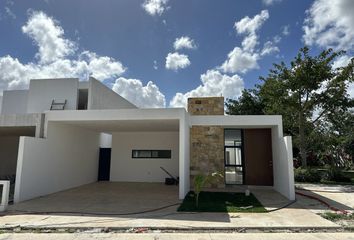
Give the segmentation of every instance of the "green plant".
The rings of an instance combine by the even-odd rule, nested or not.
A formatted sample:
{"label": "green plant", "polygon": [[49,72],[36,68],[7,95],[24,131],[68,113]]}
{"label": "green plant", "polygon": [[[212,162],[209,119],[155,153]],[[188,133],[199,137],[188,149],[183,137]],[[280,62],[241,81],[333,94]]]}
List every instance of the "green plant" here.
{"label": "green plant", "polygon": [[336,222],[334,221],[347,220],[354,220],[354,214],[350,214],[346,215],[347,214],[342,214],[330,212],[326,212],[320,215],[322,216],[322,217],[328,220],[332,221]]}
{"label": "green plant", "polygon": [[320,182],[321,180],[321,175],[316,169],[308,168],[304,168],[300,167],[296,169],[295,168],[294,175],[295,181],[300,182]]}
{"label": "green plant", "polygon": [[215,172],[216,173],[208,174],[209,175],[200,174],[196,175],[194,179],[194,184],[195,200],[196,206],[198,209],[199,201],[199,195],[202,189],[205,187],[206,183],[209,183],[219,177],[221,178],[223,177],[221,173]]}
{"label": "green plant", "polygon": [[350,182],[351,180],[350,178],[345,176],[342,169],[339,168],[334,166],[327,166],[326,169],[326,173],[324,177],[324,180],[330,181],[341,182]]}

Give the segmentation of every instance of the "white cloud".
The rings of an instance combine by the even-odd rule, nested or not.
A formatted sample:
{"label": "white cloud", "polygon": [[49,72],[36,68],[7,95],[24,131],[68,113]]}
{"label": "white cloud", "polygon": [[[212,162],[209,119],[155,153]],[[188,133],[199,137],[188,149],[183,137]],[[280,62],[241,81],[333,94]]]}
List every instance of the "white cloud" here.
{"label": "white cloud", "polygon": [[156,71],[158,68],[157,61],[155,59],[153,62],[153,67]]}
{"label": "white cloud", "polygon": [[269,17],[269,12],[266,10],[262,10],[261,13],[256,15],[252,18],[251,18],[248,16],[244,17],[244,18],[237,22],[235,22],[234,26],[238,34],[252,34],[259,30],[260,28],[263,24]]}
{"label": "white cloud", "polygon": [[228,55],[228,57],[219,69],[221,69],[226,73],[231,73],[233,74],[238,72],[245,73],[250,70],[259,68],[258,61],[261,57],[260,50],[256,48],[259,43],[259,38],[257,33],[260,28],[269,17],[269,14],[267,10],[263,10],[252,18],[247,16],[236,22],[235,21],[234,27],[237,33],[246,35],[242,42],[242,48],[236,46]]}
{"label": "white cloud", "polygon": [[240,72],[245,73],[250,70],[259,68],[257,61],[259,60],[259,54],[255,53],[250,53],[238,47],[235,47],[228,55],[228,59],[224,62],[220,68],[225,72],[229,73],[233,73]]}
{"label": "white cloud", "polygon": [[311,45],[315,44],[321,47],[331,47],[337,50],[353,50],[354,46],[354,5],[354,1],[348,0],[316,0],[307,12],[307,18],[305,19],[303,28],[304,32],[303,38],[306,44]]}
{"label": "white cloud", "polygon": [[283,0],[262,0],[263,4],[267,5],[268,6],[272,5],[276,3],[279,3]]}
{"label": "white cloud", "polygon": [[158,108],[165,107],[166,103],[164,94],[162,94],[157,86],[153,82],[149,81],[145,87],[140,80],[136,79],[127,79],[120,76],[115,82],[112,88],[113,90],[137,106],[141,108]]}
{"label": "white cloud", "polygon": [[65,57],[74,53],[76,49],[76,44],[73,42],[63,37],[64,31],[52,18],[48,17],[45,13],[41,12],[33,12],[30,17],[26,24],[22,27],[22,31],[30,37],[31,37],[35,44],[39,47],[39,51],[37,55],[39,59],[40,63],[49,63],[54,61]]}
{"label": "white cloud", "polygon": [[264,45],[262,50],[261,52],[261,56],[263,56],[278,52],[280,51],[278,47],[274,45],[275,44],[271,41],[267,41]]}
{"label": "white cloud", "polygon": [[6,7],[4,8],[7,15],[8,16],[12,18],[12,19],[16,19],[16,16],[9,7]]}
{"label": "white cloud", "polygon": [[344,67],[344,66],[348,65],[351,59],[352,58],[347,55],[343,55],[339,57],[333,62],[332,68],[333,67],[335,69],[340,67]]}
{"label": "white cloud", "polygon": [[286,25],[282,27],[282,33],[284,36],[288,36],[290,33],[290,26],[288,25]]}
{"label": "white cloud", "polygon": [[189,49],[196,49],[197,46],[196,45],[194,41],[194,40],[187,36],[183,36],[179,38],[176,38],[175,43],[174,41],[174,46],[175,50],[179,50],[184,48]]}
{"label": "white cloud", "polygon": [[168,4],[168,0],[145,0],[145,1],[142,5],[142,6],[146,12],[150,15],[155,16],[155,15],[159,15],[161,16],[164,11],[168,9],[167,2]]}
{"label": "white cloud", "polygon": [[241,77],[237,75],[230,76],[225,74],[220,73],[218,70],[209,70],[205,73],[200,76],[202,84],[196,88],[188,92],[184,93],[177,93],[170,102],[170,107],[186,107],[187,99],[190,97],[194,97],[223,96],[227,98],[234,98],[240,96],[242,91],[244,87],[244,83]]}
{"label": "white cloud", "polygon": [[98,54],[88,51],[77,53],[76,43],[64,38],[64,31],[56,21],[42,12],[33,12],[30,16],[28,21],[23,27],[23,32],[29,36],[35,43],[38,46],[39,50],[36,56],[38,56],[38,61],[34,61],[27,63],[21,63],[18,59],[8,55],[0,57],[0,92],[5,89],[22,89],[27,87],[30,79],[37,78],[78,77],[82,79],[87,79],[89,75],[93,76],[101,80],[115,78],[121,75],[126,70],[122,63],[110,57],[104,56],[99,56]]}
{"label": "white cloud", "polygon": [[182,69],[187,67],[191,64],[189,58],[188,60],[188,56],[184,54],[180,54],[177,52],[173,52],[175,53],[168,53],[167,57],[166,58],[166,62],[165,67],[168,69],[175,70],[175,71],[181,68]]}

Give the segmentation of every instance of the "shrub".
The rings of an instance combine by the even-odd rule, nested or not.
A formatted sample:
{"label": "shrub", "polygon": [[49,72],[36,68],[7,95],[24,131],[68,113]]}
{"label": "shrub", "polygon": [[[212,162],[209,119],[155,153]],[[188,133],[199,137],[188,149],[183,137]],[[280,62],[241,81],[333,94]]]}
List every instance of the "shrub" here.
{"label": "shrub", "polygon": [[295,169],[294,174],[295,181],[300,182],[320,182],[321,178],[321,175],[317,170],[309,168],[304,168],[298,167],[300,168]]}
{"label": "shrub", "polygon": [[326,169],[326,173],[324,177],[324,180],[338,182],[350,182],[351,180],[350,178],[345,176],[342,170],[342,169],[339,168],[334,166],[327,166]]}

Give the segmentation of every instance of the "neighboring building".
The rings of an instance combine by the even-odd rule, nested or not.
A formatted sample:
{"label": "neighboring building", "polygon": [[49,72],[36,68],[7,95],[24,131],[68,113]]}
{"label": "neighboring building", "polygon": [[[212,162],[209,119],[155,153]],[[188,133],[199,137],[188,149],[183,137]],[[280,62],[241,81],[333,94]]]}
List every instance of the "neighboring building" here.
{"label": "neighboring building", "polygon": [[167,169],[172,175],[179,176],[179,198],[183,199],[190,189],[194,176],[200,173],[222,172],[224,180],[210,187],[224,188],[230,185],[246,185],[271,186],[290,200],[295,199],[292,160],[291,137],[283,137],[281,116],[224,116],[224,97],[198,98],[189,98],[188,103],[188,112],[183,108],[140,109],[93,78],[85,82],[74,79],[51,79],[31,80],[29,90],[4,91],[2,101],[0,120],[0,178],[15,178],[14,202],[18,202],[82,185],[100,180],[126,182],[164,182],[166,175],[159,167]]}

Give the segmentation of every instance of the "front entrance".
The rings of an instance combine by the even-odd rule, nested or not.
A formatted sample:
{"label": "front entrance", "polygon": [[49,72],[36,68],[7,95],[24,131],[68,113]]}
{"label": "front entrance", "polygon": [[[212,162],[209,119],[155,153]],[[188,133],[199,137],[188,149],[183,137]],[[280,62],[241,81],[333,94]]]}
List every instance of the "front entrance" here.
{"label": "front entrance", "polygon": [[110,179],[110,174],[111,156],[111,148],[100,148],[99,157],[99,168],[98,177],[98,181],[109,181]]}
{"label": "front entrance", "polygon": [[244,144],[245,180],[245,184],[250,185],[254,185],[273,186],[273,174],[272,151],[272,142],[271,129],[244,129]]}

